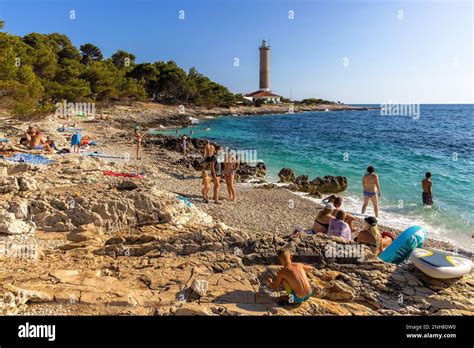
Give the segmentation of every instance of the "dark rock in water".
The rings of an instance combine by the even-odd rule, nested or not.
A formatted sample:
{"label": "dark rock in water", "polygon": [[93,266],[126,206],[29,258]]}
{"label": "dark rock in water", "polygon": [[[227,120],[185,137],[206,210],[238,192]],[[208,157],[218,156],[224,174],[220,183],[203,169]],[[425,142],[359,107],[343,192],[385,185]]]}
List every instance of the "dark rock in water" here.
{"label": "dark rock in water", "polygon": [[294,171],[290,168],[282,168],[279,173],[278,176],[280,178],[280,182],[284,183],[288,183],[295,182],[295,180],[296,180]]}
{"label": "dark rock in water", "polygon": [[252,179],[261,178],[266,176],[266,167],[264,163],[263,162],[259,162],[254,166],[252,166],[246,163],[241,163],[236,171],[236,180],[242,182]]}
{"label": "dark rock in water", "polygon": [[293,191],[306,192],[316,197],[322,198],[322,194],[333,193],[338,193],[347,189],[347,178],[340,176],[330,176],[318,177],[309,182],[307,175],[301,175],[295,178],[294,171],[290,168],[282,168],[278,175],[281,182],[291,183],[287,188]]}
{"label": "dark rock in water", "polygon": [[313,180],[309,183],[312,187],[312,192],[317,191],[324,194],[331,193],[338,193],[346,190],[348,186],[346,177],[338,176],[326,176],[322,177],[318,177]]}
{"label": "dark rock in water", "polygon": [[296,184],[300,186],[305,186],[309,184],[309,179],[307,175],[301,175],[297,177],[296,176],[295,182],[294,180],[295,184]]}

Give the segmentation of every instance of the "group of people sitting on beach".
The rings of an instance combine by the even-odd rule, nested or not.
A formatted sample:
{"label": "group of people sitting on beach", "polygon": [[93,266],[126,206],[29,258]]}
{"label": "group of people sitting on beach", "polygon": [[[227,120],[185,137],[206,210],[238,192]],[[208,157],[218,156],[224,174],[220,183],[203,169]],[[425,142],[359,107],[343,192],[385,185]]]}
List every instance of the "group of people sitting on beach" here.
{"label": "group of people sitting on beach", "polygon": [[388,247],[395,238],[394,234],[390,232],[386,232],[380,233],[377,218],[372,216],[364,218],[365,224],[365,228],[360,231],[355,239],[353,237],[353,233],[356,232],[354,225],[355,217],[351,214],[345,212],[341,209],[343,201],[342,197],[337,197],[333,195],[322,201],[327,203],[318,213],[311,229],[305,230],[297,227],[293,233],[301,233],[312,234],[321,233],[330,236],[338,237],[348,241],[354,240],[369,247],[377,255],[381,253],[384,249]]}
{"label": "group of people sitting on beach", "polygon": [[26,146],[30,149],[35,150],[42,150],[50,152],[57,149],[54,140],[48,135],[45,140],[41,131],[35,127],[29,126],[26,131],[20,139],[20,144]]}

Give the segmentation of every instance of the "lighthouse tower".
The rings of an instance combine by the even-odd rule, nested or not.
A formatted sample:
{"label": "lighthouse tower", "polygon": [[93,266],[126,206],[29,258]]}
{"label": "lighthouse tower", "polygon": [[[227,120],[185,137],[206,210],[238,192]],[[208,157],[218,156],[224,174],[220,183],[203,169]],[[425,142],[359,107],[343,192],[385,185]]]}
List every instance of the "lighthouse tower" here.
{"label": "lighthouse tower", "polygon": [[251,93],[245,94],[244,98],[250,101],[255,102],[259,100],[265,103],[280,103],[280,96],[271,92],[270,87],[270,46],[266,40],[262,40],[261,46],[259,47],[260,57],[259,80],[259,90]]}
{"label": "lighthouse tower", "polygon": [[260,63],[259,84],[259,91],[270,91],[270,46],[266,40],[262,40],[262,44],[259,48],[260,54]]}

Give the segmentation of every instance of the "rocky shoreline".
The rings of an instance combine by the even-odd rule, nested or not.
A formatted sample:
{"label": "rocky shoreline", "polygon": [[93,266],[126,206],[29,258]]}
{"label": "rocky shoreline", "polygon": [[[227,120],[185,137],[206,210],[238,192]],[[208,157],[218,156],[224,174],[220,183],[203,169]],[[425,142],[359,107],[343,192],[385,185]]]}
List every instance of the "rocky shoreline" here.
{"label": "rocky shoreline", "polygon": [[130,105],[114,105],[108,106],[104,105],[99,114],[117,126],[132,126],[137,123],[141,124],[144,128],[155,128],[160,126],[172,128],[185,127],[190,126],[194,120],[226,116],[259,115],[296,113],[318,111],[318,112],[335,111],[356,111],[374,109],[378,108],[361,107],[342,104],[299,105],[285,104],[265,104],[259,107],[242,105],[238,106],[209,108],[203,107],[183,105],[166,105],[154,103],[134,103]]}
{"label": "rocky shoreline", "polygon": [[[320,205],[284,188],[264,183],[263,169],[253,171],[246,167],[241,180],[257,177],[262,185],[238,184],[238,202],[227,202],[222,187],[223,205],[205,204],[200,197],[200,178],[192,158],[199,151],[200,141],[195,139],[190,158],[183,160],[172,140],[159,136],[144,139],[144,158],[139,163],[123,155],[134,151],[132,132],[120,122],[127,117],[123,115],[81,122],[77,125],[99,142],[95,150],[108,154],[111,158],[74,155],[46,155],[53,163],[46,165],[36,165],[0,160],[0,244],[3,248],[0,254],[0,296],[3,300],[0,309],[2,314],[90,315],[95,314],[132,315],[474,315],[473,274],[447,281],[430,278],[407,262],[398,266],[381,262],[367,247],[322,235],[304,236],[290,234],[295,225],[306,226],[311,224]],[[278,306],[264,281],[279,270],[275,252],[283,246],[291,247],[295,260],[309,263],[316,268],[309,276],[316,289],[315,296],[301,305]],[[0,133],[13,139],[28,125],[20,120],[5,118],[1,120]],[[56,129],[60,120],[52,116],[35,123],[38,127],[58,140],[59,148],[67,143]],[[144,173],[143,179],[106,176],[106,171]],[[154,118],[132,113],[127,122],[146,126]],[[345,248],[360,248],[357,257],[337,252]],[[452,251],[453,246],[430,240],[427,244]],[[1,153],[8,158],[9,151]],[[304,186],[306,180],[297,181]]]}

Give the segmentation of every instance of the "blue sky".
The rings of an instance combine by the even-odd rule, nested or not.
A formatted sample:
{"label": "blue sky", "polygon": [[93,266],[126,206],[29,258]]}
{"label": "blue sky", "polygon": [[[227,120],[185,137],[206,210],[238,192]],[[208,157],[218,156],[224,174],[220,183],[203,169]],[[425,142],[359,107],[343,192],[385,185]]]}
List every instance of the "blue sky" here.
{"label": "blue sky", "polygon": [[[274,92],[295,99],[314,97],[353,103],[468,103],[474,102],[473,81],[474,40],[473,16],[473,2],[452,0],[441,1],[329,0],[325,1],[293,0],[95,0],[0,0],[0,18],[6,21],[5,31],[19,35],[35,32],[47,33],[58,32],[68,35],[76,46],[89,42],[99,46],[107,58],[119,48],[135,53],[138,62],[165,60],[173,60],[187,70],[192,66],[236,93],[252,92],[258,88],[258,44],[266,37],[271,44],[271,87]],[[69,19],[71,9],[75,11],[76,19]],[[180,10],[184,11],[185,19],[179,19]],[[239,67],[234,66],[234,58],[239,58]],[[289,11],[293,11],[294,19],[289,18]]]}

